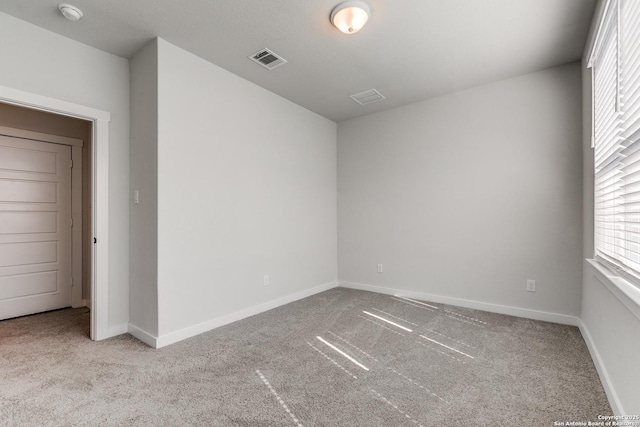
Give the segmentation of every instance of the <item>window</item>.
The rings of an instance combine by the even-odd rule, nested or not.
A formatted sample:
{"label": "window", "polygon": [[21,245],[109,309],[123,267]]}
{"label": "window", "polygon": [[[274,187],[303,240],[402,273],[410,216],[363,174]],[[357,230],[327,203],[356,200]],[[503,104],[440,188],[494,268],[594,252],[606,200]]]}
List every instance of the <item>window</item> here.
{"label": "window", "polygon": [[592,140],[595,152],[595,199],[594,214],[596,258],[640,280],[640,0],[608,0],[588,65],[592,68],[593,124]]}

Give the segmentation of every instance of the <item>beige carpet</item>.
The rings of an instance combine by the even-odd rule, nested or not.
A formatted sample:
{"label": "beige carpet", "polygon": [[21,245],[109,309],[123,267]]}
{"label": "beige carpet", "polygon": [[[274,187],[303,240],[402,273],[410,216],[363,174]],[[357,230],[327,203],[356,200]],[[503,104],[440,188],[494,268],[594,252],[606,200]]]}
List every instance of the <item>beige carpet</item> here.
{"label": "beige carpet", "polygon": [[577,328],[366,292],[337,288],[155,351],[128,335],[98,342],[88,340],[89,315],[87,309],[69,309],[0,322],[0,425],[7,426],[158,426],[162,425],[241,426],[553,426],[555,421],[591,421],[612,413],[592,361]]}

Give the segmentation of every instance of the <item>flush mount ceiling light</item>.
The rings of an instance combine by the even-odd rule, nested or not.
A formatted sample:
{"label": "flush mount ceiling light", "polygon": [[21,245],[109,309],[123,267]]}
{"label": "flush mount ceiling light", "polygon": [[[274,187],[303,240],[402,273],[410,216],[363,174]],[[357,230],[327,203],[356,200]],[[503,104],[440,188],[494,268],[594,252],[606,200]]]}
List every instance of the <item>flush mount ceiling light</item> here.
{"label": "flush mount ceiling light", "polygon": [[78,8],[72,5],[64,3],[58,4],[58,8],[62,14],[65,18],[71,21],[79,21],[83,16],[83,12]]}
{"label": "flush mount ceiling light", "polygon": [[337,5],[333,10],[330,18],[331,22],[337,29],[346,34],[354,34],[364,27],[371,15],[371,11],[368,5],[361,1],[347,1]]}

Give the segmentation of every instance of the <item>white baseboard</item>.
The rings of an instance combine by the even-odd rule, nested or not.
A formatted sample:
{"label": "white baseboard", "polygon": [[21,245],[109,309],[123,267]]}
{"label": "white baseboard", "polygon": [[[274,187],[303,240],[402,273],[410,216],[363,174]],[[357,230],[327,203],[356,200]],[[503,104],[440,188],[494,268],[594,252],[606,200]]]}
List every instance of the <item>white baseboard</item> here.
{"label": "white baseboard", "polygon": [[105,336],[101,336],[98,340],[108,339],[109,338],[124,334],[128,332],[128,325],[126,324],[119,324],[121,325],[109,326],[109,327]]}
{"label": "white baseboard", "polygon": [[157,348],[157,342],[158,338],[155,336],[134,325],[130,324],[128,326],[128,333],[130,334],[144,343],[154,348]]}
{"label": "white baseboard", "polygon": [[[331,282],[273,300],[229,314],[217,317],[202,323],[191,326],[183,329],[159,336],[155,340],[155,346],[142,339],[141,340],[156,348],[160,348],[194,336],[228,324],[278,307],[325,291],[339,286],[337,281]],[[149,335],[150,339],[155,337]]]}
{"label": "white baseboard", "polygon": [[600,378],[602,384],[612,409],[613,414],[618,415],[626,414],[615,390],[605,365],[585,324],[580,320],[579,328],[587,346]]}
{"label": "white baseboard", "polygon": [[556,323],[574,326],[579,326],[580,322],[579,318],[575,316],[561,314],[496,304],[463,299],[442,296],[412,291],[344,281],[338,283],[342,287],[385,294],[402,296],[462,307],[476,309],[496,313],[531,319]]}
{"label": "white baseboard", "polygon": [[88,307],[88,300],[84,299],[80,300],[79,301],[77,304],[73,304],[73,302],[71,307],[74,308]]}

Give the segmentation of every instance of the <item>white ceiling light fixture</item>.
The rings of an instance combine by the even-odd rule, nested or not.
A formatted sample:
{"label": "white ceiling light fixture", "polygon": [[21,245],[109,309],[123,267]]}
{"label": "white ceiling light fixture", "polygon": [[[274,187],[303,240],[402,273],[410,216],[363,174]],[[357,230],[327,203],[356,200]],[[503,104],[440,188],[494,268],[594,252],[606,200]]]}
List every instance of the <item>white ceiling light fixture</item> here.
{"label": "white ceiling light fixture", "polygon": [[355,34],[364,27],[371,15],[370,7],[364,1],[347,1],[337,5],[333,10],[330,18],[331,22],[337,29],[346,34]]}
{"label": "white ceiling light fixture", "polygon": [[78,8],[72,5],[64,3],[58,4],[58,8],[64,17],[69,20],[75,22],[80,20],[83,16],[83,12]]}

